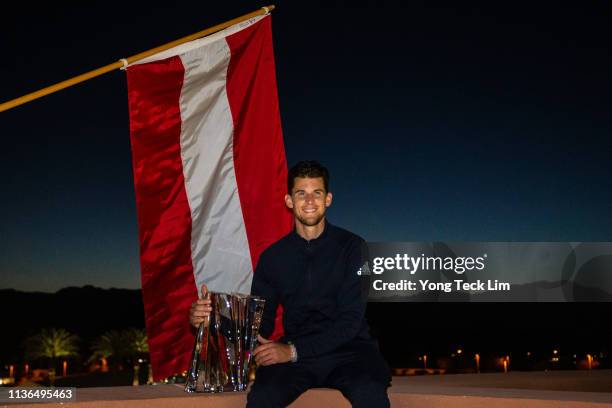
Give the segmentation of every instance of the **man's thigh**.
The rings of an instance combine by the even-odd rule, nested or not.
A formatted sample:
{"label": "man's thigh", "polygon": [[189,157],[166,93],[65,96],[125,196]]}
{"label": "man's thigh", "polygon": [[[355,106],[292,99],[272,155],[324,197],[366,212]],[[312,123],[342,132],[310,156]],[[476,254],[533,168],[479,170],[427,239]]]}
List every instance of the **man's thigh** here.
{"label": "man's thigh", "polygon": [[312,372],[306,367],[297,363],[284,363],[258,367],[254,384],[247,396],[247,407],[251,408],[268,407],[284,407],[288,405],[296,399],[304,392],[308,389],[314,386],[316,379]]}
{"label": "man's thigh", "polygon": [[341,391],[354,407],[389,407],[387,392],[391,380],[390,369],[377,347],[369,345],[362,345],[358,344],[349,346],[338,353],[336,366],[332,370],[324,381],[323,386],[335,388]]}

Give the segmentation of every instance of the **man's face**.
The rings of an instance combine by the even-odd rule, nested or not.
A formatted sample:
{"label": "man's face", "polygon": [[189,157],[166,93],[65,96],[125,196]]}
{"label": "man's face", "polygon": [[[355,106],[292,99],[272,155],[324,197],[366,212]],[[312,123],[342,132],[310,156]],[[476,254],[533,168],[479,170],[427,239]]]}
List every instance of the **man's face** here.
{"label": "man's face", "polygon": [[292,209],[294,218],[302,224],[306,226],[313,226],[319,224],[324,217],[326,208],[330,206],[332,202],[332,194],[325,191],[323,178],[304,178],[298,177],[294,179],[294,185],[290,196],[288,193],[285,197],[286,204],[288,208]]}

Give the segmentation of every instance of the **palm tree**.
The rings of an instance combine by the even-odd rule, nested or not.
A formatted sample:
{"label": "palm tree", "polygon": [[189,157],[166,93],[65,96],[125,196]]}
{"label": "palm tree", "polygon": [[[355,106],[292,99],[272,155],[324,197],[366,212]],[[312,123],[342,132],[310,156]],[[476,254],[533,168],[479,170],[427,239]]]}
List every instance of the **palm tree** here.
{"label": "palm tree", "polygon": [[43,329],[38,333],[27,338],[25,342],[26,359],[48,358],[50,362],[50,380],[53,382],[55,374],[55,365],[58,357],[64,357],[78,355],[78,343],[80,340],[78,336],[70,333],[64,329],[59,329],[51,328],[49,329]]}
{"label": "palm tree", "polygon": [[134,355],[145,354],[149,352],[148,340],[146,332],[144,329],[138,329],[132,328],[125,331],[125,335],[127,336],[130,346],[130,350]]}
{"label": "palm tree", "polygon": [[[139,372],[141,357],[142,357],[149,352],[148,341],[145,329],[137,329],[133,328],[125,331],[124,333],[127,339],[129,346],[129,356],[132,361],[133,369],[133,386],[139,386]],[[149,365],[149,373],[151,369]]]}
{"label": "palm tree", "polygon": [[98,359],[107,359],[112,356],[113,362],[112,366],[114,371],[121,370],[124,357],[128,355],[129,342],[123,332],[113,330],[105,333],[96,339],[92,344],[91,349],[93,353],[89,360],[90,361]]}
{"label": "palm tree", "polygon": [[125,360],[129,360],[132,364],[134,372],[134,377],[133,384],[138,386],[139,359],[149,352],[147,338],[145,330],[132,328],[122,331],[109,331],[97,338],[91,346],[93,353],[89,360],[113,358],[114,362],[113,366],[115,370],[122,369]]}

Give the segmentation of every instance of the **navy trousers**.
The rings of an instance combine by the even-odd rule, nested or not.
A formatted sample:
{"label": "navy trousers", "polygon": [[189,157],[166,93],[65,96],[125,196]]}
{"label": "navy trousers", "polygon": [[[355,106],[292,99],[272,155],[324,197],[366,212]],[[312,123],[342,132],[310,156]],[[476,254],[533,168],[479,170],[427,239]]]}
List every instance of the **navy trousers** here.
{"label": "navy trousers", "polygon": [[285,363],[258,367],[255,381],[247,397],[247,408],[273,408],[285,407],[297,399],[302,393],[311,388],[318,388],[322,387],[338,389],[349,400],[353,407],[386,408],[390,406],[387,392],[391,379],[389,367],[382,357],[376,344],[370,341],[354,341],[332,352],[324,354],[315,358],[301,359],[295,363]]}

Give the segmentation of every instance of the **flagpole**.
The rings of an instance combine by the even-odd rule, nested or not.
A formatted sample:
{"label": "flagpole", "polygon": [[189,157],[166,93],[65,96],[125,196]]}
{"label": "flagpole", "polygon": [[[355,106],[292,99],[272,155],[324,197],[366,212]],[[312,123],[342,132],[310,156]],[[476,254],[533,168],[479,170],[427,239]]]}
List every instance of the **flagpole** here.
{"label": "flagpole", "polygon": [[267,14],[276,8],[273,4],[260,9],[209,28],[181,38],[176,40],[149,50],[118,61],[58,83],[39,90],[0,104],[0,112],[2,112],[42,97],[77,84],[102,75],[111,71],[122,68],[137,61],[187,42],[209,35],[241,22],[257,16]]}

